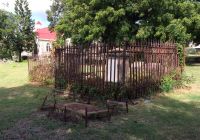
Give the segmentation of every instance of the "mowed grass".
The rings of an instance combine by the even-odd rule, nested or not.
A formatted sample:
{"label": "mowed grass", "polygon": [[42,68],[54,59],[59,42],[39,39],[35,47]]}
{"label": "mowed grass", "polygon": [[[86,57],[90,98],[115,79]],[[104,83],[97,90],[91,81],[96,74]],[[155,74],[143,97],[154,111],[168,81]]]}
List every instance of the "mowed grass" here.
{"label": "mowed grass", "polygon": [[19,120],[20,119],[27,117],[29,115],[38,108],[42,101],[42,98],[47,94],[50,89],[43,87],[36,87],[29,84],[28,79],[28,71],[27,62],[19,63],[15,63],[9,62],[11,63],[1,63],[0,66],[0,130],[8,129],[8,128],[13,126],[15,122]]}
{"label": "mowed grass", "polygon": [[193,75],[195,79],[194,83],[190,85],[192,88],[174,90],[170,93],[163,93],[152,97],[151,101],[146,101],[134,106],[130,106],[130,111],[128,114],[124,114],[112,117],[111,122],[95,121],[90,122],[89,127],[85,129],[83,123],[74,124],[69,122],[65,123],[55,120],[51,120],[46,117],[32,117],[31,114],[37,110],[41,103],[43,98],[50,89],[43,87],[38,87],[28,84],[27,73],[27,62],[18,64],[16,63],[4,64],[0,64],[0,130],[4,131],[9,128],[15,127],[18,121],[27,118],[31,119],[32,121],[31,127],[36,128],[42,128],[38,134],[32,134],[31,139],[71,139],[100,140],[104,139],[113,140],[126,140],[143,139],[178,140],[187,139],[196,140],[200,138],[200,84],[199,86],[200,78],[200,66],[190,66],[186,67],[186,73],[189,75]]}

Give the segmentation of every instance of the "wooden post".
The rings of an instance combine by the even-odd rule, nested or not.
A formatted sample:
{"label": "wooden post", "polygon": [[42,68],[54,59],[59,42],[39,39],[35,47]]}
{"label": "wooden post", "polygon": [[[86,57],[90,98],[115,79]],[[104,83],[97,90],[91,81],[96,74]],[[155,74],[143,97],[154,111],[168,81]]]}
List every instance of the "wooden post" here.
{"label": "wooden post", "polygon": [[30,58],[28,56],[28,73],[30,79]]}
{"label": "wooden post", "polygon": [[126,101],[126,111],[128,114],[128,101]]}
{"label": "wooden post", "polygon": [[88,111],[86,106],[85,111],[85,127],[88,127]]}

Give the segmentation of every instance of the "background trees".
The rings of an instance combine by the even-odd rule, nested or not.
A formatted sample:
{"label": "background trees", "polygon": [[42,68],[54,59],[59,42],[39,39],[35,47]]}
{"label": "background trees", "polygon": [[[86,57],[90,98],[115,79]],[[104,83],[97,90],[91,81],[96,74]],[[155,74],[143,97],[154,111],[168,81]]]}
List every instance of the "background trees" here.
{"label": "background trees", "polygon": [[15,18],[13,14],[2,10],[0,10],[0,22],[1,20],[0,25],[0,58],[11,58],[12,56],[12,52],[14,45],[14,35],[13,31],[15,30]]}
{"label": "background trees", "polygon": [[34,49],[35,41],[33,29],[34,29],[34,22],[31,18],[31,12],[28,7],[28,2],[25,0],[16,0],[15,7],[15,14],[1,10],[0,11],[0,57],[3,58],[11,58],[12,56],[13,55],[17,53],[18,57],[18,61],[21,61],[21,52],[24,51],[31,51]]}
{"label": "background trees", "polygon": [[29,9],[27,0],[16,0],[15,6],[16,22],[16,30],[14,31],[15,35],[15,47],[13,49],[18,52],[19,60],[20,62],[21,60],[21,52],[24,51],[30,51],[34,49],[35,40],[34,37],[34,31],[33,33],[34,27],[34,22],[31,18],[31,11]]}
{"label": "background trees", "polygon": [[63,0],[59,3],[55,1],[51,8],[54,14],[56,10],[59,16],[52,15],[51,11],[47,12],[49,16],[49,20],[52,24],[55,30],[59,33],[62,38],[70,37],[74,43],[85,43],[90,42],[96,40],[100,40],[104,42],[115,42],[128,41],[137,39],[156,38],[165,41],[170,40],[174,40],[181,44],[186,44],[190,41],[200,42],[199,38],[200,20],[200,5],[198,1],[192,0],[124,0],[87,0],[83,2],[82,0]]}

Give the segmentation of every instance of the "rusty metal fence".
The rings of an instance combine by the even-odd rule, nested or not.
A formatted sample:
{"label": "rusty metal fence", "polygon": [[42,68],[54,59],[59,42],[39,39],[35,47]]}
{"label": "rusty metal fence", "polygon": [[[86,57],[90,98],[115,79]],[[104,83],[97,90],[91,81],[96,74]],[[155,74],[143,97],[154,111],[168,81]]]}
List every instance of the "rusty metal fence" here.
{"label": "rusty metal fence", "polygon": [[161,80],[163,76],[174,70],[179,66],[177,50],[175,43],[169,42],[163,43],[156,41],[145,41],[141,42],[136,42],[129,44],[118,45],[106,44],[96,44],[88,45],[67,46],[64,48],[60,48],[55,50],[55,88],[65,89],[67,85],[72,84],[78,84],[83,86],[85,85],[97,88],[101,94],[112,94],[111,91],[125,90],[128,94],[129,98],[135,98],[143,96],[155,91],[158,90],[159,85]]}

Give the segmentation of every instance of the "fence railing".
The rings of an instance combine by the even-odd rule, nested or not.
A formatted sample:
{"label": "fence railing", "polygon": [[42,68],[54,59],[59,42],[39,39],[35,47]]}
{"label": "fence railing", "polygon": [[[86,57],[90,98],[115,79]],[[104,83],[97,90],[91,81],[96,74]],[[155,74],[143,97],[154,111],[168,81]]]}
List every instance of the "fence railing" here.
{"label": "fence railing", "polygon": [[94,44],[87,46],[67,46],[63,48],[56,49],[55,54],[55,87],[61,89],[66,88],[66,85],[70,84],[74,84],[85,85],[97,88],[102,94],[111,94],[113,90],[117,91],[121,91],[125,90],[130,98],[135,98],[143,96],[158,89],[161,80],[163,76],[174,70],[179,66],[178,57],[176,46],[174,43],[166,42],[168,43],[154,42],[150,41],[148,42],[137,42],[130,44],[118,45],[106,44]]}

